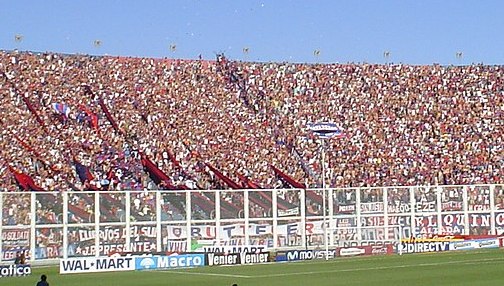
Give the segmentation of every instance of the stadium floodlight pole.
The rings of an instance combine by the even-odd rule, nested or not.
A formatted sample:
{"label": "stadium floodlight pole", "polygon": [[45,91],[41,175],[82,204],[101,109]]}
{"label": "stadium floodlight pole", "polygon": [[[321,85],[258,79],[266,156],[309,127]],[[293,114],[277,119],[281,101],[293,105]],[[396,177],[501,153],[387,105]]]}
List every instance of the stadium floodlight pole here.
{"label": "stadium floodlight pole", "polygon": [[321,149],[322,155],[322,180],[323,200],[322,199],[323,207],[322,205],[323,213],[323,225],[324,235],[325,255],[325,259],[328,260],[329,247],[329,243],[327,231],[327,227],[326,208],[326,189],[325,176],[326,178],[325,169],[325,142],[324,138],[321,138],[322,142],[321,145],[322,151]]}
{"label": "stadium floodlight pole", "polygon": [[308,129],[316,135],[321,140],[321,144],[322,168],[322,193],[323,191],[322,200],[323,228],[324,232],[325,258],[327,261],[329,254],[329,243],[327,230],[327,226],[326,193],[326,184],[325,180],[326,174],[325,175],[326,170],[325,166],[326,148],[325,139],[329,139],[333,138],[342,134],[342,130],[337,124],[328,122],[320,122],[318,123],[308,124]]}

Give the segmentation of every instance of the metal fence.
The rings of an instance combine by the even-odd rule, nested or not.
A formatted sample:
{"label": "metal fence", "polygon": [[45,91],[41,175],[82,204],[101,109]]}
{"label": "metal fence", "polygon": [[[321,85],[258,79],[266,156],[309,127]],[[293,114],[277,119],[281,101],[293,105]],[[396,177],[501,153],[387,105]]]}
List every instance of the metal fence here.
{"label": "metal fence", "polygon": [[[434,234],[504,234],[504,185],[468,185],[464,186],[430,186],[332,189],[307,189],[168,191],[82,192],[62,192],[0,193],[0,204],[3,210],[0,216],[0,248],[2,252],[0,262],[13,260],[19,251],[24,251],[30,261],[71,257],[110,255],[117,252],[175,252],[200,251],[206,247],[239,246],[263,246],[270,249],[303,248],[316,248],[324,246],[326,237],[330,239],[331,246],[356,245],[372,241],[414,236],[428,236]],[[401,225],[401,233],[388,234],[387,226]],[[330,230],[338,229],[337,233],[333,231],[326,236],[324,232],[325,226]]]}

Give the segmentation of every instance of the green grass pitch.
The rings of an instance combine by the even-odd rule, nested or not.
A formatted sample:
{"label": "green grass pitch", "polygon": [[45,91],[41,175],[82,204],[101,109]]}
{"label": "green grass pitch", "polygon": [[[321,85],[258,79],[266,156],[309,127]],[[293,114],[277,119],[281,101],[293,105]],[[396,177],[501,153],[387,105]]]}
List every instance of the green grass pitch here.
{"label": "green grass pitch", "polygon": [[504,285],[504,249],[495,250],[417,254],[345,258],[338,258],[327,261],[323,260],[255,265],[218,267],[204,267],[200,268],[146,271],[59,275],[57,267],[33,267],[33,276],[21,277],[0,278],[0,286],[6,286],[35,285],[38,278],[44,273],[48,275],[48,281],[51,286],[128,286],[155,285],[229,286],[236,282],[239,286],[249,286],[254,285],[267,286],[271,285],[282,286],[306,285],[310,286],[359,285],[405,285],[409,286],[420,285]]}

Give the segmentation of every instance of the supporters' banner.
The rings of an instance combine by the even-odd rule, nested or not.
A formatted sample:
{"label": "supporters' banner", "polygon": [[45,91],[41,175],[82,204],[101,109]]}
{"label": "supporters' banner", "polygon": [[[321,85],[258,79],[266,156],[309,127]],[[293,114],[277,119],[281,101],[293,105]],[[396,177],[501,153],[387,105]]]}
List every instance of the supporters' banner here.
{"label": "supporters' banner", "polygon": [[36,230],[35,257],[35,259],[51,259],[58,258],[62,257],[63,251],[63,228],[37,228]]}
{"label": "supporters' banner", "polygon": [[501,213],[495,213],[495,224],[496,234],[499,235],[503,235],[504,233],[504,212],[499,212]]}
{"label": "supporters' banner", "polygon": [[[15,260],[17,252],[22,252],[29,253],[30,245],[30,229],[2,229],[2,261],[10,261]],[[26,255],[27,259],[29,258],[29,255]]]}
{"label": "supporters' banner", "polygon": [[0,265],[0,278],[3,277],[23,276],[27,276],[32,274],[31,267],[30,265]]}
{"label": "supporters' banner", "polygon": [[336,208],[335,212],[338,214],[354,214],[356,211],[356,204],[349,204],[345,205],[337,205]]}
{"label": "supporters' banner", "polygon": [[482,214],[469,214],[469,234],[474,235],[486,235],[490,234],[491,229],[490,218],[491,217],[489,213],[486,213]]}
{"label": "supporters' banner", "polygon": [[468,196],[468,210],[471,211],[488,211],[491,209],[490,202],[490,190],[488,186],[475,186],[469,188],[467,196]]}
{"label": "supporters' banner", "polygon": [[299,207],[294,207],[296,208],[285,209],[287,210],[278,209],[278,215],[279,217],[288,216],[292,216],[299,215]]}
{"label": "supporters' banner", "polygon": [[432,234],[439,234],[438,220],[438,216],[435,214],[431,214],[433,215],[421,215],[415,216],[415,220],[414,233],[418,236],[422,236],[426,237]]}
{"label": "supporters' banner", "polygon": [[[244,224],[221,225],[219,229],[219,237],[224,240],[228,240],[240,236],[245,236],[245,228]],[[192,225],[190,229],[191,233],[189,237],[203,239],[216,239],[216,227],[213,225]],[[271,235],[273,232],[273,226],[270,224],[249,224],[248,232],[249,236],[258,236]],[[301,235],[301,222],[295,222],[293,223],[277,225],[277,231],[278,235]],[[168,239],[186,239],[188,236],[186,226],[177,226],[167,225]],[[306,222],[306,235],[318,234],[322,234],[324,233],[322,225],[324,221],[320,220],[321,221],[314,221]]]}
{"label": "supporters' banner", "polygon": [[167,154],[170,160],[176,168],[180,168],[181,167],[180,164],[174,155],[171,151],[171,150],[168,149],[167,152]]}
{"label": "supporters' banner", "polygon": [[460,213],[461,214],[443,214],[441,217],[441,224],[442,222],[441,230],[438,234],[461,234],[465,232],[465,223],[464,221],[465,215]]}
{"label": "supporters' banner", "polygon": [[375,213],[383,213],[384,211],[384,203],[382,202],[373,202],[369,203],[362,203],[360,204],[361,212],[362,214]]}
{"label": "supporters' banner", "polygon": [[463,201],[449,201],[445,202],[442,202],[441,205],[442,211],[463,211]]}
{"label": "supporters' banner", "polygon": [[414,189],[414,200],[415,198],[414,211],[417,213],[426,213],[433,212],[437,211],[437,197],[438,189],[433,187],[418,187]]}
{"label": "supporters' banner", "polygon": [[[99,236],[100,243],[98,251],[99,251],[100,255],[110,255],[114,253],[131,252],[151,252],[156,250],[156,226],[134,226],[130,227],[130,244],[126,245],[127,228],[120,226],[108,226],[100,229]],[[69,228],[69,241],[71,241],[69,244],[68,253],[69,257],[78,256],[90,256],[96,254],[95,240],[96,234],[93,228]]]}
{"label": "supporters' banner", "polygon": [[82,257],[78,258],[60,259],[60,274],[90,273],[101,272],[124,271],[128,271],[135,270],[135,262],[134,257]]}
{"label": "supporters' banner", "polygon": [[389,202],[387,206],[387,210],[389,214],[406,213],[411,212],[411,210],[410,203],[405,201],[392,201],[394,202]]}
{"label": "supporters' banner", "polygon": [[40,247],[36,247],[35,250],[35,259],[51,259],[58,258],[62,257],[63,254],[62,249],[62,243],[56,243],[49,245]]}
{"label": "supporters' banner", "polygon": [[463,211],[463,187],[447,187],[443,188],[438,188],[441,193],[441,210],[444,211]]}

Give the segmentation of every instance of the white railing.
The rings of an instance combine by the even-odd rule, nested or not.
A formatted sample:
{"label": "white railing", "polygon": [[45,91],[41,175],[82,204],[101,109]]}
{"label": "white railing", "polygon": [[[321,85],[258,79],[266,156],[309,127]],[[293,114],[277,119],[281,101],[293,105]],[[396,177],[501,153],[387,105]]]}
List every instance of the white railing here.
{"label": "white railing", "polygon": [[378,235],[363,231],[369,227],[400,225],[402,233],[397,237],[421,236],[433,234],[500,234],[504,232],[504,184],[495,185],[439,186],[326,189],[326,213],[322,211],[323,190],[319,189],[232,190],[121,192],[84,192],[0,193],[0,204],[3,210],[0,216],[0,248],[2,252],[0,262],[14,259],[17,250],[27,251],[30,260],[56,259],[64,257],[109,255],[114,252],[155,252],[200,250],[204,247],[230,245],[260,245],[275,249],[322,247],[325,243],[323,220],[329,224],[329,229],[356,228],[356,233],[331,234],[330,246],[364,244],[371,235],[375,241]]}

